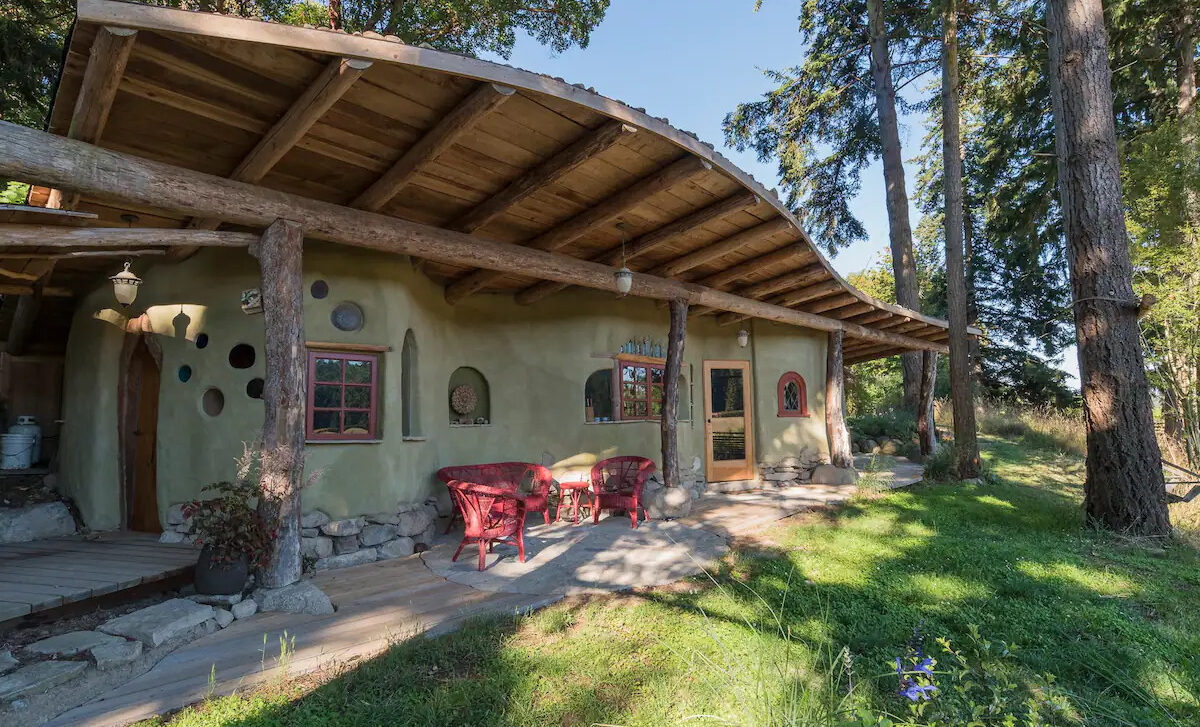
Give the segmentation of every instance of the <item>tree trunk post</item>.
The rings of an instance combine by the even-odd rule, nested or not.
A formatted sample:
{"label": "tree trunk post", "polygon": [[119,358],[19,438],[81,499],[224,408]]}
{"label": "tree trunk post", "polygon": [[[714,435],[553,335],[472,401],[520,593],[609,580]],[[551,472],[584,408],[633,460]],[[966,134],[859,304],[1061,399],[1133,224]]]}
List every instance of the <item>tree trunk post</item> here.
{"label": "tree trunk post", "polygon": [[959,72],[957,38],[957,12],[955,2],[951,0],[943,14],[942,105],[944,200],[944,231],[946,250],[947,290],[949,322],[950,380],[958,477],[972,480],[980,475],[980,457],[978,448],[970,360],[970,346],[963,235],[963,196],[959,96]]}
{"label": "tree trunk post", "polygon": [[918,436],[919,446],[922,457],[930,456],[936,451],[937,443],[936,428],[934,418],[934,395],[937,373],[937,353],[932,351],[924,351],[922,355],[923,371],[921,383],[918,425]]}
{"label": "tree trunk post", "polygon": [[260,471],[262,493],[258,510],[265,520],[278,528],[268,563],[259,573],[260,585],[267,588],[279,588],[298,581],[301,576],[300,533],[300,490],[303,482],[307,361],[302,316],[303,293],[302,278],[303,229],[298,223],[277,219],[264,233],[256,251],[261,271],[261,287],[265,332],[265,382],[263,394],[265,412],[262,436]]}
{"label": "tree trunk post", "polygon": [[849,433],[846,427],[844,409],[845,402],[843,350],[844,334],[841,330],[828,333],[825,411],[831,463],[839,468],[853,468],[853,460]]}
{"label": "tree trunk post", "polygon": [[[896,108],[896,96],[890,60],[886,19],[884,13],[884,0],[867,0],[867,6],[871,53],[871,71],[876,100],[876,110],[879,121],[886,192],[885,199],[889,222],[889,238],[892,258],[897,304],[915,311],[921,311],[915,257],[913,251],[911,226]],[[905,409],[916,414],[921,372],[921,353],[916,351],[901,354],[904,400]]]}
{"label": "tree trunk post", "polygon": [[1048,4],[1049,66],[1060,195],[1070,267],[1082,397],[1087,435],[1087,472],[1085,486],[1085,511],[1089,521],[1123,534],[1165,538],[1171,531],[1160,451],[1155,435],[1151,400],[1141,345],[1124,214],[1105,23],[1101,0],[1051,0]]}
{"label": "tree trunk post", "polygon": [[669,302],[670,317],[669,334],[664,371],[663,409],[660,424],[664,484],[668,487],[676,487],[680,485],[677,433],[677,415],[679,392],[679,380],[682,370],[682,362],[685,345],[688,304],[685,300],[674,299]]}

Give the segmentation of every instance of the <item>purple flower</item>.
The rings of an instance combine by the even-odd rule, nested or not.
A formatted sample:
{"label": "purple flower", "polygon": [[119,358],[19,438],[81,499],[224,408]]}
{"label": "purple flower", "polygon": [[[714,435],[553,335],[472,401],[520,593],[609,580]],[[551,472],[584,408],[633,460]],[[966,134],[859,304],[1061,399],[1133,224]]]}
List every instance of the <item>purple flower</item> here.
{"label": "purple flower", "polygon": [[938,691],[936,685],[921,685],[910,681],[907,686],[901,689],[900,694],[913,702],[931,699],[931,693]]}

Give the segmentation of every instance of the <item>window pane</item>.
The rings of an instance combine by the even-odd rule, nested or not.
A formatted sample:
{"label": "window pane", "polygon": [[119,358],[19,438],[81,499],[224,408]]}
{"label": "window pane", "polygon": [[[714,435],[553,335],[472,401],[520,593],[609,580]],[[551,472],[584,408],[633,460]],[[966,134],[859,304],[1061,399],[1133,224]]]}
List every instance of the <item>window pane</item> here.
{"label": "window pane", "polygon": [[622,380],[626,382],[634,381],[635,372],[635,367],[627,366],[623,366],[621,369]]}
{"label": "window pane", "polygon": [[627,419],[636,417],[636,402],[632,401],[626,401],[623,405],[622,412],[622,416]]}
{"label": "window pane", "polygon": [[368,412],[360,412],[348,411],[344,413],[344,425],[343,430],[344,434],[361,435],[369,434],[369,416]]}
{"label": "window pane", "polygon": [[646,381],[647,375],[647,369],[644,367],[634,367],[634,371],[635,381],[642,382]]}
{"label": "window pane", "polygon": [[662,369],[656,368],[650,368],[650,379],[652,383],[661,384],[664,380],[664,373]]}
{"label": "window pane", "polygon": [[652,416],[657,417],[661,417],[663,409],[663,406],[661,400],[657,401],[652,401],[651,406],[651,412]]}
{"label": "window pane", "polygon": [[346,383],[356,383],[369,384],[371,381],[371,370],[372,362],[365,360],[345,360],[346,369],[345,378]]}
{"label": "window pane", "polygon": [[341,359],[316,358],[316,381],[333,382],[342,382],[342,376]]}
{"label": "window pane", "polygon": [[663,390],[660,386],[651,386],[650,393],[650,398],[651,402],[662,402],[664,397]]}
{"label": "window pane", "polygon": [[365,409],[370,407],[370,386],[346,386],[344,396],[344,406],[347,408],[361,408]]}
{"label": "window pane", "polygon": [[642,417],[648,416],[648,404],[644,401],[633,402],[635,416]]}
{"label": "window pane", "polygon": [[796,382],[790,381],[784,386],[784,411],[800,411],[799,396],[799,388]]}
{"label": "window pane", "polygon": [[340,429],[339,412],[335,411],[315,411],[312,413],[313,419],[313,430],[314,434],[326,434],[337,433]]}
{"label": "window pane", "polygon": [[314,387],[314,406],[319,408],[342,407],[341,396],[342,386],[321,384]]}

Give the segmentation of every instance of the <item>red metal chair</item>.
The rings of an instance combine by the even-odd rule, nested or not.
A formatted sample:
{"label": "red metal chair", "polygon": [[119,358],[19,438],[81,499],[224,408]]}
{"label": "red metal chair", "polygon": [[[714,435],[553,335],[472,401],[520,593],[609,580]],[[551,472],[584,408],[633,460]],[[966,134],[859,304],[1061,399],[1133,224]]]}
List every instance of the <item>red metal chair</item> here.
{"label": "red metal chair", "polygon": [[[549,469],[543,466],[524,462],[502,462],[498,463],[450,466],[439,469],[436,476],[447,485],[455,481],[459,481],[508,489],[524,498],[526,512],[543,512],[545,524],[550,524],[550,490],[553,478]],[[448,534],[462,515],[456,507],[445,530]],[[520,487],[526,478],[530,478],[530,492],[521,495]]]}
{"label": "red metal chair", "polygon": [[464,536],[451,561],[456,561],[465,546],[473,541],[478,544],[479,557],[478,568],[482,572],[485,567],[485,552],[491,552],[496,541],[515,538],[520,562],[525,562],[523,530],[526,511],[522,498],[507,488],[457,481],[451,481],[448,487],[458,509],[463,515],[465,526]]}
{"label": "red metal chair", "polygon": [[638,508],[643,510],[643,519],[648,519],[640,502],[642,490],[646,480],[656,469],[652,460],[643,457],[631,456],[620,456],[607,459],[597,463],[591,470],[591,481],[593,493],[592,512],[594,523],[598,523],[599,514],[602,509],[617,509],[626,510],[630,515],[633,529],[638,527]]}

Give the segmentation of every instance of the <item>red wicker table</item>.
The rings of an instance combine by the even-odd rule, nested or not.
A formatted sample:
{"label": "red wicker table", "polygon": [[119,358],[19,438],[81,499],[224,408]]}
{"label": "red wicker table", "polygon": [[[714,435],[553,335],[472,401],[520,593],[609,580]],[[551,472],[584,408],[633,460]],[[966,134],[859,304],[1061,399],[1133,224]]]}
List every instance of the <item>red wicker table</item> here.
{"label": "red wicker table", "polygon": [[561,520],[562,511],[569,499],[571,506],[574,525],[579,523],[579,508],[582,500],[583,507],[591,508],[591,500],[589,492],[590,483],[586,481],[559,482],[559,500],[556,515],[556,521]]}

